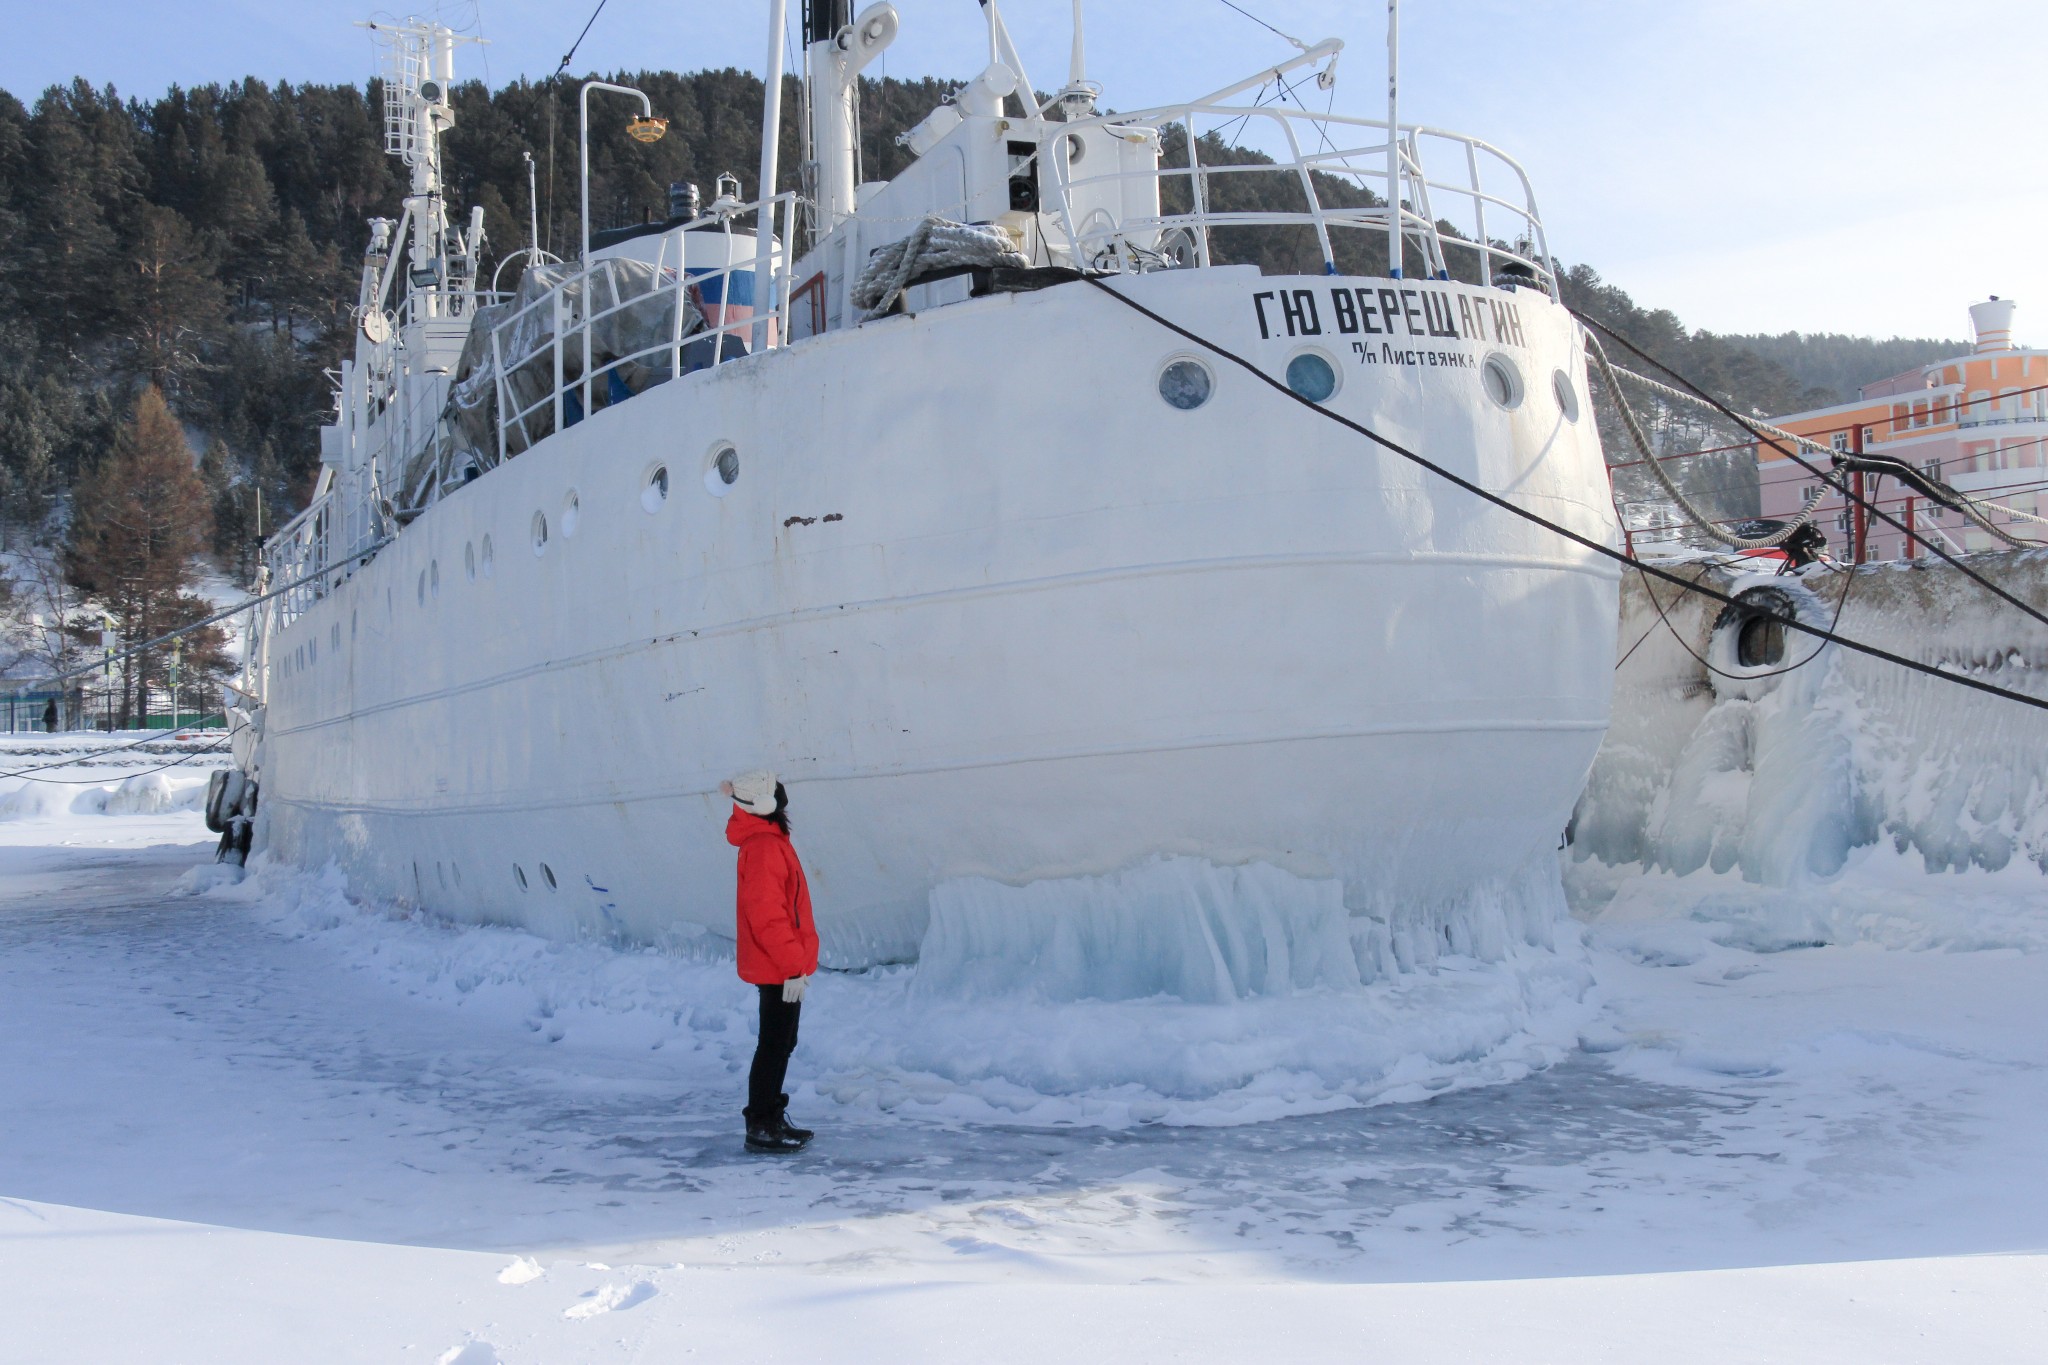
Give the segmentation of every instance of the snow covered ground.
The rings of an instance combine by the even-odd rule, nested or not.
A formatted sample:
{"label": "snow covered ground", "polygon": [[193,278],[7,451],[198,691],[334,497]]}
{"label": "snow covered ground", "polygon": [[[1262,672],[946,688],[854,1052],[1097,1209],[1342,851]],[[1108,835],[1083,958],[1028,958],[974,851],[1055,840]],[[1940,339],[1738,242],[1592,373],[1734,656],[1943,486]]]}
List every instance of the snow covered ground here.
{"label": "snow covered ground", "polygon": [[445,927],[349,904],[326,879],[269,868],[236,885],[217,876],[194,800],[206,760],[123,781],[164,757],[107,754],[54,796],[0,777],[0,1361],[497,1361],[1309,1358],[1417,1361],[2035,1361],[2048,1315],[2048,880],[2029,864],[1934,877],[1880,846],[1818,890],[1766,893],[1730,877],[1568,868],[1586,944],[1489,965],[1454,957],[1366,992],[1315,991],[1209,1007],[1154,1000],[1069,1003],[920,992],[908,970],[825,977],[806,1004],[795,1111],[821,1138],[797,1159],[748,1158],[733,1114],[751,1041],[746,992],[717,958],[549,942],[507,930]]}

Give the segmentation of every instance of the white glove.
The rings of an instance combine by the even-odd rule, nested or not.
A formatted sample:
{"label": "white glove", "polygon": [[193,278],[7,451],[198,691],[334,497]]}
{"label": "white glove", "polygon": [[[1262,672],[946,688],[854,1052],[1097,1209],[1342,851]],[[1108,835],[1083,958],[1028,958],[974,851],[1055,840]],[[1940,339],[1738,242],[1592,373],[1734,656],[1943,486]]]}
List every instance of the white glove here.
{"label": "white glove", "polygon": [[801,1003],[810,979],[809,975],[789,978],[783,985],[782,998],[784,1003],[795,1004]]}

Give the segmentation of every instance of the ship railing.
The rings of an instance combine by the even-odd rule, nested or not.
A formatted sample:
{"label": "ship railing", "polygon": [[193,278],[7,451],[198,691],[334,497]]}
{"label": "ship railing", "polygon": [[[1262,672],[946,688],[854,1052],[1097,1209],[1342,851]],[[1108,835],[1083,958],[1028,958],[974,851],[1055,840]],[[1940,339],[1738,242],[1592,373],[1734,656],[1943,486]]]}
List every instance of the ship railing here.
{"label": "ship railing", "polygon": [[[1519,162],[1485,140],[1425,125],[1401,123],[1392,137],[1385,121],[1277,107],[1197,102],[1046,124],[1038,158],[1047,214],[1077,266],[1129,272],[1171,266],[1208,266],[1257,257],[1261,246],[1248,230],[1288,228],[1302,247],[1313,241],[1324,273],[1418,275],[1488,284],[1507,279],[1544,288],[1556,299],[1559,286],[1532,184]],[[1095,171],[1073,158],[1077,133],[1092,126],[1122,140],[1156,139],[1162,152],[1157,169]]]}
{"label": "ship railing", "polygon": [[276,629],[282,630],[339,584],[345,574],[334,566],[332,554],[341,502],[330,489],[316,497],[304,510],[264,542],[263,554],[268,583],[292,586],[272,600],[270,608]]}
{"label": "ship railing", "polygon": [[401,324],[420,322],[466,322],[485,307],[504,302],[513,297],[506,292],[476,289],[467,290],[436,289],[409,291],[401,303],[399,320]]}
{"label": "ship railing", "polygon": [[[736,262],[728,245],[725,266],[704,271],[684,266],[682,233],[708,231],[700,226],[664,234],[654,268],[656,288],[630,295],[621,286],[622,262],[608,257],[569,272],[559,284],[501,320],[491,331],[491,356],[497,384],[497,457],[500,462],[595,412],[670,379],[783,345],[787,340],[797,193],[787,191],[768,200],[729,206],[719,214],[729,244],[733,221],[753,214],[757,225],[753,252]],[[600,346],[595,337],[607,321],[667,300],[667,332],[623,354]],[[757,280],[764,253],[770,268],[770,295],[741,317],[732,303],[735,279]],[[523,371],[546,353],[552,379],[536,399],[523,403],[515,396],[513,371]],[[520,355],[514,339],[531,333],[544,318],[550,340]],[[587,303],[601,292],[613,302],[592,312]],[[703,303],[715,286],[720,304]],[[673,266],[666,259],[671,244],[677,256]]]}

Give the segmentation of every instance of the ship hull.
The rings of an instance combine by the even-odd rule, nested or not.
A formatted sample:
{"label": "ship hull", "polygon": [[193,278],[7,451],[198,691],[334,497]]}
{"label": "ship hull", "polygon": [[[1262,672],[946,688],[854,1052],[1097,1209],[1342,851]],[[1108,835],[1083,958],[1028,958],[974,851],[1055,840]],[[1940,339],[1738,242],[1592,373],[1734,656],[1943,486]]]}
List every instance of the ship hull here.
{"label": "ship hull", "polygon": [[[1157,855],[1186,855],[1341,879],[1353,910],[1382,916],[1446,904],[1555,846],[1607,724],[1618,580],[1595,556],[1463,493],[1209,355],[1215,395],[1191,412],[1160,401],[1161,367],[1198,350],[1084,284],[952,305],[814,339],[657,387],[577,424],[444,499],[274,637],[261,764],[266,845],[295,862],[339,864],[359,892],[469,919],[652,942],[731,932],[732,868],[717,781],[749,767],[784,776],[830,962],[849,965],[914,957],[933,886],[968,875],[1015,882],[1113,872]],[[1612,539],[1613,518],[1570,317],[1540,296],[1439,283],[1361,317],[1387,281],[1278,280],[1230,269],[1140,277],[1117,287],[1275,374],[1308,348],[1338,364],[1342,384],[1327,405],[1584,535]],[[1496,352],[1511,359],[1525,389],[1512,412],[1484,398],[1478,363]],[[740,463],[729,489],[710,470],[728,445]],[[1552,390],[1558,371],[1580,397],[1575,421]]]}

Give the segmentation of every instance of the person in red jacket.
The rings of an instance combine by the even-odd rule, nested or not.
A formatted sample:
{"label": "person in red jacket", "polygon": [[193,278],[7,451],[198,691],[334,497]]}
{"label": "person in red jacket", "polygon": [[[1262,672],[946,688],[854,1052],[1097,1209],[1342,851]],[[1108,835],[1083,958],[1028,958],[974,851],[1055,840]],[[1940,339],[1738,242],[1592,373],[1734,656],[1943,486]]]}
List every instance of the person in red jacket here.
{"label": "person in red jacket", "polygon": [[786,1113],[789,1097],[782,1089],[789,1060],[797,1041],[801,1002],[817,964],[819,947],[805,875],[790,840],[786,790],[772,773],[756,771],[721,784],[721,791],[735,801],[725,835],[738,850],[736,939],[739,976],[759,990],[759,1031],[749,1079],[745,1142],[751,1150],[779,1152],[799,1150],[814,1134],[789,1124]]}

